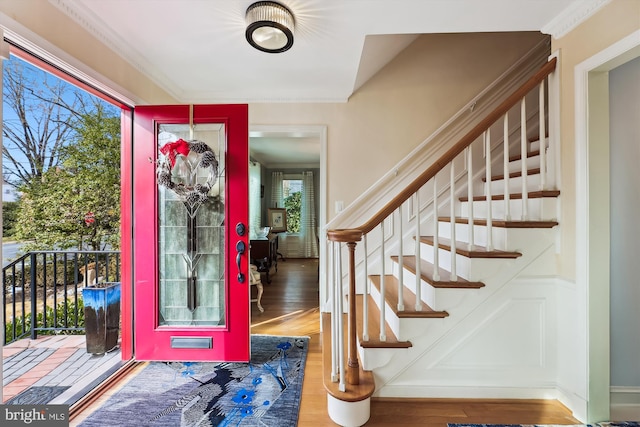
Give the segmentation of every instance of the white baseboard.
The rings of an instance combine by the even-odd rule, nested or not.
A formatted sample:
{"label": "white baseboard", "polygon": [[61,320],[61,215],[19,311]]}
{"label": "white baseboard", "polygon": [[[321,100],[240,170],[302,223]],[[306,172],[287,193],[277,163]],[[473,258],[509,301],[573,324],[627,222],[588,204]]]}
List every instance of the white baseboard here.
{"label": "white baseboard", "polygon": [[611,387],[610,396],[610,400],[611,404],[610,409],[610,417],[612,421],[640,421],[640,387]]}
{"label": "white baseboard", "polygon": [[475,385],[471,386],[399,386],[387,385],[380,390],[376,390],[373,397],[379,397],[406,398],[410,397],[417,398],[443,398],[468,399],[557,399],[558,395],[557,390],[553,387],[548,387],[540,386],[536,387],[482,386]]}

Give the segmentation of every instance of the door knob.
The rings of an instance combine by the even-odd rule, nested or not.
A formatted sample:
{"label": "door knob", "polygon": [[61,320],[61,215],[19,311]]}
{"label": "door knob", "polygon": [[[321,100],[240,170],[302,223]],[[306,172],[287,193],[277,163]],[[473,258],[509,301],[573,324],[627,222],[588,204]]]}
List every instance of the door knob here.
{"label": "door knob", "polygon": [[241,267],[241,258],[244,253],[246,249],[246,244],[242,241],[238,241],[236,245],[237,254],[236,257],[236,262],[238,270],[238,273],[237,278],[239,283],[244,283],[245,279],[245,276],[242,272]]}

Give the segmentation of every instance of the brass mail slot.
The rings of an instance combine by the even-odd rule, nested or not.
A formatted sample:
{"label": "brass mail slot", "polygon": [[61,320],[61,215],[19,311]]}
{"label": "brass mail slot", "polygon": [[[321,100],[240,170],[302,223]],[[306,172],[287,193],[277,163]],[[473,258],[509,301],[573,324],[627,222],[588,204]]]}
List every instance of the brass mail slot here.
{"label": "brass mail slot", "polygon": [[171,348],[180,349],[212,349],[212,337],[171,337]]}

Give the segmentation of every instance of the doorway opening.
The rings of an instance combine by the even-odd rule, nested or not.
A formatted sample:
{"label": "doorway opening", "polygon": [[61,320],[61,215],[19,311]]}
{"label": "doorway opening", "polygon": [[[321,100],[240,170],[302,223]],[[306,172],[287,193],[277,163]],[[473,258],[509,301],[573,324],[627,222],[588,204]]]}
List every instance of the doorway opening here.
{"label": "doorway opening", "polygon": [[[250,139],[249,146],[251,167],[259,170],[260,181],[256,190],[251,193],[257,195],[250,201],[251,221],[258,228],[269,225],[268,218],[269,209],[278,208],[286,209],[284,187],[280,196],[282,202],[274,193],[273,172],[280,172],[283,182],[293,183],[302,182],[305,174],[312,173],[313,181],[315,220],[313,234],[317,251],[313,256],[301,249],[304,242],[299,234],[299,228],[289,230],[278,234],[278,252],[277,273],[270,275],[270,279],[286,281],[299,281],[312,284],[315,290],[313,296],[317,307],[323,294],[324,268],[326,257],[326,242],[323,232],[326,222],[326,158],[327,136],[326,125],[263,125],[250,127],[249,135]],[[264,300],[268,301],[269,285],[264,282],[263,306],[266,312],[260,313],[252,307],[252,326],[271,316]],[[284,313],[278,308],[279,315],[295,315],[298,308],[293,304]],[[301,188],[295,186],[286,188],[294,191],[286,196],[293,196],[289,202],[295,204],[295,195]],[[297,219],[293,218],[294,227],[298,227]],[[300,306],[308,307],[306,302]],[[267,279],[263,274],[262,279]]]}

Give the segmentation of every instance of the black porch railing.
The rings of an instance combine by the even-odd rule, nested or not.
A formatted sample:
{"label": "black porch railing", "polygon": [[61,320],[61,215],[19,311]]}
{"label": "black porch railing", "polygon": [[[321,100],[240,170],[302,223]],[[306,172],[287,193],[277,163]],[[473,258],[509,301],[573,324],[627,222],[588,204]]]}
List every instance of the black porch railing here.
{"label": "black porch railing", "polygon": [[2,300],[5,336],[4,345],[28,336],[35,340],[38,333],[48,334],[57,333],[80,334],[84,333],[84,312],[81,293],[82,287],[101,282],[120,282],[120,251],[33,251],[20,257],[3,268],[2,275],[4,290]]}

